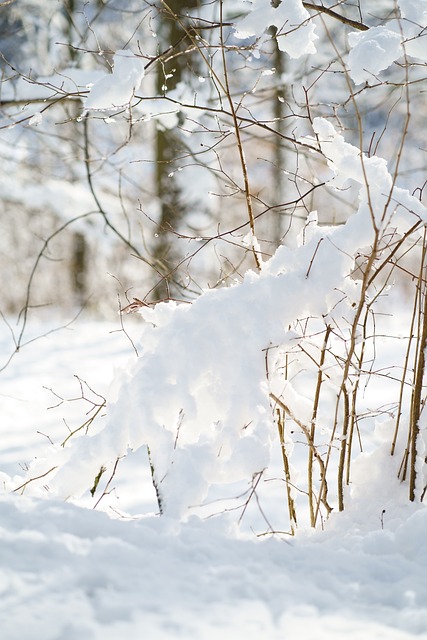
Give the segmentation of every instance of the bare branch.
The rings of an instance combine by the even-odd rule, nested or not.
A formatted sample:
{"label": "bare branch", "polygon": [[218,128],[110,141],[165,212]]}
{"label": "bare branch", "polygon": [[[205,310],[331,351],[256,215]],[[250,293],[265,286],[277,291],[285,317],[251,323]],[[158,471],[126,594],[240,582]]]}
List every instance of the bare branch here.
{"label": "bare branch", "polygon": [[302,3],[305,8],[316,11],[320,14],[321,12],[341,22],[358,30],[365,31],[369,29],[369,27],[363,23],[348,18],[338,13],[333,10],[322,5],[316,5],[318,4],[303,1]]}

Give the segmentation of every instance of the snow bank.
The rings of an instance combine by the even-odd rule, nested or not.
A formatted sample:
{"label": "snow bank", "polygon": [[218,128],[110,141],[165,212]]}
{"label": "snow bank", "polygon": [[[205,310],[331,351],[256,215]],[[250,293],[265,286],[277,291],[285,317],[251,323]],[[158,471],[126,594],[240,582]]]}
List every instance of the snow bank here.
{"label": "snow bank", "polygon": [[243,640],[289,640],[296,637],[307,640],[386,638],[390,640],[426,639],[427,622],[425,566],[427,560],[424,540],[427,524],[427,510],[411,509],[394,529],[378,528],[363,536],[338,528],[330,533],[299,537],[290,543],[275,539],[261,541],[241,538],[223,520],[191,521],[178,527],[170,519],[151,517],[128,521],[112,521],[104,514],[67,505],[4,495],[0,500],[0,624],[3,639],[16,640],[28,636],[37,640],[74,640],[78,637],[87,640],[116,640],[121,637],[138,640],[142,637],[161,640],[188,638]]}

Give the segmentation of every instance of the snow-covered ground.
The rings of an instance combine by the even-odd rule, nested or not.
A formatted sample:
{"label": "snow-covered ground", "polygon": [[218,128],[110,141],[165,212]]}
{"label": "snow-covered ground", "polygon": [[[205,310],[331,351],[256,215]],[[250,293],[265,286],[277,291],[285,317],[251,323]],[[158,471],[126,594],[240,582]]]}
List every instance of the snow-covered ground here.
{"label": "snow-covered ground", "polygon": [[[284,536],[260,537],[238,530],[234,515],[205,519],[193,517],[183,523],[155,514],[156,504],[145,460],[137,458],[118,482],[114,498],[121,508],[139,516],[113,518],[103,512],[50,498],[36,498],[9,492],[18,485],[25,468],[50,442],[65,439],[69,429],[77,428],[86,410],[84,401],[60,402],[60,398],[79,398],[81,391],[77,376],[98,393],[106,396],[115,368],[135,357],[130,343],[116,325],[79,321],[75,325],[31,343],[13,358],[0,377],[1,433],[0,468],[4,491],[0,498],[0,627],[3,640],[17,640],[27,636],[35,640],[90,640],[195,638],[200,639],[354,640],[427,638],[427,548],[425,542],[427,511],[422,505],[398,504],[382,513],[367,495],[361,508],[356,505],[343,514],[332,516],[325,531],[299,531],[295,538]],[[0,351],[5,360],[11,348],[8,328],[1,326]],[[44,333],[44,326],[30,327],[34,335]],[[126,499],[120,503],[120,486],[126,487]],[[138,326],[132,326],[133,335],[138,336]]]}

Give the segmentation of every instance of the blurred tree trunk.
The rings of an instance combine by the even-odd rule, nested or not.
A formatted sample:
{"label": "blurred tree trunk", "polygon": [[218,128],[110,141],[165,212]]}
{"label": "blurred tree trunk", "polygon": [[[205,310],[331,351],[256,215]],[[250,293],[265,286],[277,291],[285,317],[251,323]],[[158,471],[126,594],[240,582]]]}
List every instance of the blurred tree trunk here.
{"label": "blurred tree trunk", "polygon": [[[157,264],[164,278],[156,287],[153,294],[156,299],[165,299],[173,295],[177,287],[172,280],[177,280],[178,274],[169,275],[179,261],[172,230],[176,229],[188,210],[188,204],[182,200],[180,187],[174,174],[174,161],[184,150],[180,148],[179,133],[176,128],[168,130],[157,124],[155,150],[156,174],[156,194],[160,203],[160,213],[153,254]],[[174,19],[172,15],[163,8],[160,12],[161,23],[157,32],[159,39],[160,48],[163,52],[172,46],[171,57],[163,63],[158,65],[156,84],[157,95],[163,95],[166,85],[169,91],[173,89],[184,80],[189,57],[180,54],[189,46],[190,40],[185,34],[185,25],[189,23],[185,16],[186,10],[198,7],[198,0],[168,0],[167,4],[173,14],[179,16],[179,21]]]}
{"label": "blurred tree trunk", "polygon": [[[285,134],[286,125],[284,119],[286,111],[286,101],[287,103],[286,89],[282,79],[285,72],[285,55],[279,48],[276,38],[272,38],[274,49],[273,60],[278,80],[273,97],[273,114],[276,130],[281,134]],[[284,203],[286,194],[284,169],[286,169],[286,151],[284,145],[283,140],[280,136],[276,136],[273,161],[273,193],[275,194],[276,204]],[[285,219],[285,215],[280,208],[274,209],[274,215],[272,233],[272,240],[278,246],[281,244],[282,240],[292,222]]]}
{"label": "blurred tree trunk", "polygon": [[[85,235],[79,231],[73,233],[71,242],[70,279],[75,302],[79,305],[83,305],[87,297],[88,244]],[[81,152],[81,146],[79,143],[80,133],[80,129],[77,125],[77,117],[81,106],[76,102],[72,102],[66,107],[70,117],[69,125],[73,127],[74,133],[71,139],[74,153],[76,158],[83,160]],[[78,3],[74,0],[64,0],[63,5],[63,10],[66,17],[66,38],[68,43],[72,43],[75,38],[75,32],[74,19],[76,10],[78,10]],[[76,63],[80,53],[73,47],[68,47],[70,63]]]}
{"label": "blurred tree trunk", "polygon": [[70,268],[71,270],[71,281],[75,299],[78,305],[84,304],[87,294],[87,289],[86,285],[87,277],[87,252],[87,242],[85,236],[79,232],[75,232],[73,235],[72,248],[72,256]]}

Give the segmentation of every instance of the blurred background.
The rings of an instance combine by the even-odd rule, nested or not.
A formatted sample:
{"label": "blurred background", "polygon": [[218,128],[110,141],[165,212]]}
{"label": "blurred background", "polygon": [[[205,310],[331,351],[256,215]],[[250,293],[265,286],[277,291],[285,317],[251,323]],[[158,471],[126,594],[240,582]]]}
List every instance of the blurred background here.
{"label": "blurred background", "polygon": [[[351,143],[386,159],[397,183],[422,198],[426,172],[426,143],[423,131],[426,114],[424,66],[395,64],[367,85],[351,86],[341,57],[348,49],[347,36],[355,27],[322,14],[310,12],[317,31],[316,54],[293,59],[279,48],[289,26],[273,27],[261,38],[237,39],[233,26],[249,11],[245,1],[170,0],[166,3],[135,0],[24,0],[0,5],[0,155],[1,159],[0,264],[2,279],[0,313],[13,321],[45,314],[68,317],[81,311],[92,317],[112,318],[135,297],[148,303],[168,299],[191,301],[205,289],[237,283],[248,268],[255,268],[246,192],[251,196],[256,235],[264,261],[283,243],[294,245],[310,213],[316,209],[320,225],[341,225],[357,207],[357,194],[350,185],[341,190],[325,190],[321,183],[331,175],[315,144],[310,121],[316,116],[328,117]],[[128,105],[112,110],[85,110],[84,103],[92,84],[112,70],[114,52],[127,49],[144,62],[145,77]],[[339,2],[336,11],[350,20],[372,26],[397,17],[394,2]],[[245,161],[243,168],[233,114],[237,119]],[[402,149],[402,136],[410,107],[411,123]]]}

